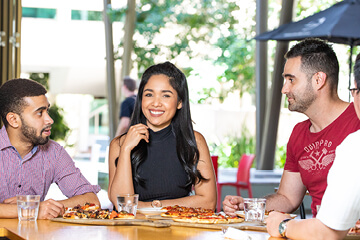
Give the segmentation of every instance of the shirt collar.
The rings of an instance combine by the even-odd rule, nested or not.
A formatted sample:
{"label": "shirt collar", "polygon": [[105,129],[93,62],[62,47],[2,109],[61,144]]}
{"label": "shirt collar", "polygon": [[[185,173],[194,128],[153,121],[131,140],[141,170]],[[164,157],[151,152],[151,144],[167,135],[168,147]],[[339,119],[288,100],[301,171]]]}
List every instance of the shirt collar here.
{"label": "shirt collar", "polygon": [[[11,143],[9,139],[8,134],[4,125],[0,130],[0,150],[2,150],[6,148],[11,147],[15,149],[15,148]],[[32,150],[31,149],[31,154],[33,154],[38,150],[38,146],[34,146]]]}
{"label": "shirt collar", "polygon": [[12,146],[7,133],[5,126],[1,126],[3,127],[0,130],[0,150],[2,150],[9,147],[14,147]]}

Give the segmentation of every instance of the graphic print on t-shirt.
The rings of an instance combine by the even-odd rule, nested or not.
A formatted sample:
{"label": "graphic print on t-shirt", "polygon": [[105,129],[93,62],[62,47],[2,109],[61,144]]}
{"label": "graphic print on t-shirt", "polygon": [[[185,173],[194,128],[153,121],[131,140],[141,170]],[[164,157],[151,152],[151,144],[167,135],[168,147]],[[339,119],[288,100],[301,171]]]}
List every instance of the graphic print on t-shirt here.
{"label": "graphic print on t-shirt", "polygon": [[323,170],[327,166],[333,162],[335,158],[335,150],[333,149],[329,150],[327,149],[331,147],[332,143],[333,142],[326,140],[321,140],[312,143],[304,147],[304,151],[309,154],[307,155],[303,155],[299,161],[299,166],[303,169],[307,171],[308,173],[315,174],[319,170]]}

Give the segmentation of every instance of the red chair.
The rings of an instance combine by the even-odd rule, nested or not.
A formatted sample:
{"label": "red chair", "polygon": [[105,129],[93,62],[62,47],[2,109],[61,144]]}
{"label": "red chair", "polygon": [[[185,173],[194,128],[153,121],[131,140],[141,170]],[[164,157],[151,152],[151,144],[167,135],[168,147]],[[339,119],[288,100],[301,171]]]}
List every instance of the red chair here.
{"label": "red chair", "polygon": [[237,178],[236,182],[230,182],[218,183],[217,186],[218,190],[217,205],[217,210],[220,211],[221,209],[221,191],[223,186],[231,186],[236,187],[238,197],[239,196],[241,196],[240,191],[240,189],[247,189],[249,194],[248,194],[251,199],[252,197],[252,191],[250,181],[250,169],[252,165],[255,155],[253,154],[243,154],[239,162],[239,164],[237,174]]}

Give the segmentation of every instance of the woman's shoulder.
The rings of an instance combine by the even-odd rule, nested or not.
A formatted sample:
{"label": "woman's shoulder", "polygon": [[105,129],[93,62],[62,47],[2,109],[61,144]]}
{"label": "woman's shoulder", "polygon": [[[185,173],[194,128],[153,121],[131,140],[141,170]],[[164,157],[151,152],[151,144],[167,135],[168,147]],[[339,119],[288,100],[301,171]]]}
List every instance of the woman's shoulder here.
{"label": "woman's shoulder", "polygon": [[120,148],[120,147],[123,142],[125,138],[126,134],[123,134],[123,135],[115,137],[110,143],[110,148]]}
{"label": "woman's shoulder", "polygon": [[199,132],[194,130],[194,134],[196,142],[199,142],[197,143],[201,142],[205,142],[206,144],[206,141],[203,135]]}

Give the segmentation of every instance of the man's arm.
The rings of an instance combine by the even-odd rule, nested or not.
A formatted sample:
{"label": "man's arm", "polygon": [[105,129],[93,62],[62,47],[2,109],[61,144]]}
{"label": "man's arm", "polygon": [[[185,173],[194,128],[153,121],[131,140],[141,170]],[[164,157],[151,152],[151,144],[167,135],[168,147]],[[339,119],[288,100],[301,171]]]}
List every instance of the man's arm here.
{"label": "man's arm", "polygon": [[[40,202],[38,215],[38,219],[50,219],[58,216],[63,214],[65,210],[63,204],[54,200],[50,199],[42,202]],[[4,201],[0,206],[0,218],[16,218],[18,217],[17,206],[16,197],[11,197],[13,198],[5,199]]]}
{"label": "man's arm", "polygon": [[[301,178],[300,173],[292,172],[285,170],[282,176],[280,184],[279,189],[276,194],[269,195],[265,197],[267,199],[266,204],[266,210],[275,210],[290,213],[296,210],[302,201],[306,191],[306,187],[303,185]],[[236,216],[235,212],[243,208],[243,198],[239,196],[233,196],[229,195],[224,198],[223,204],[223,209],[226,214],[232,216]]]}
{"label": "man's arm", "polygon": [[[319,219],[313,218],[314,219],[298,220],[291,220],[287,222],[286,227],[285,234],[287,238],[292,239],[322,239],[327,240],[338,239],[342,239],[347,235],[348,230],[340,231],[332,229],[323,224]],[[268,233],[273,237],[281,237],[279,231],[279,225],[282,220],[289,218],[289,215],[284,214],[277,212],[271,212],[266,220]]]}
{"label": "man's arm", "polygon": [[269,195],[265,197],[267,199],[266,206],[266,210],[274,210],[289,213],[291,213],[296,210],[301,203],[306,192],[306,187],[303,185],[301,177],[299,172],[291,172],[287,170],[284,170],[279,187],[277,193]]}
{"label": "man's arm", "polygon": [[17,205],[15,204],[8,204],[0,203],[0,218],[17,218]]}
{"label": "man's arm", "polygon": [[81,195],[77,195],[67,199],[59,201],[61,203],[66,207],[71,207],[71,208],[79,204],[82,205],[83,205],[86,203],[93,203],[100,206],[100,203],[98,198],[97,195],[91,192],[89,192]]}
{"label": "man's arm", "polygon": [[73,197],[66,199],[67,200],[56,201],[52,199],[49,199],[45,201],[40,203],[39,212],[39,219],[49,219],[57,217],[63,215],[66,207],[70,207],[71,208],[79,204],[83,205],[86,203],[93,203],[100,206],[101,208],[97,195],[91,192],[80,195],[77,195]]}
{"label": "man's arm", "polygon": [[130,124],[130,117],[121,117],[120,122],[117,129],[116,134],[115,136],[119,136],[126,132],[127,131]]}

